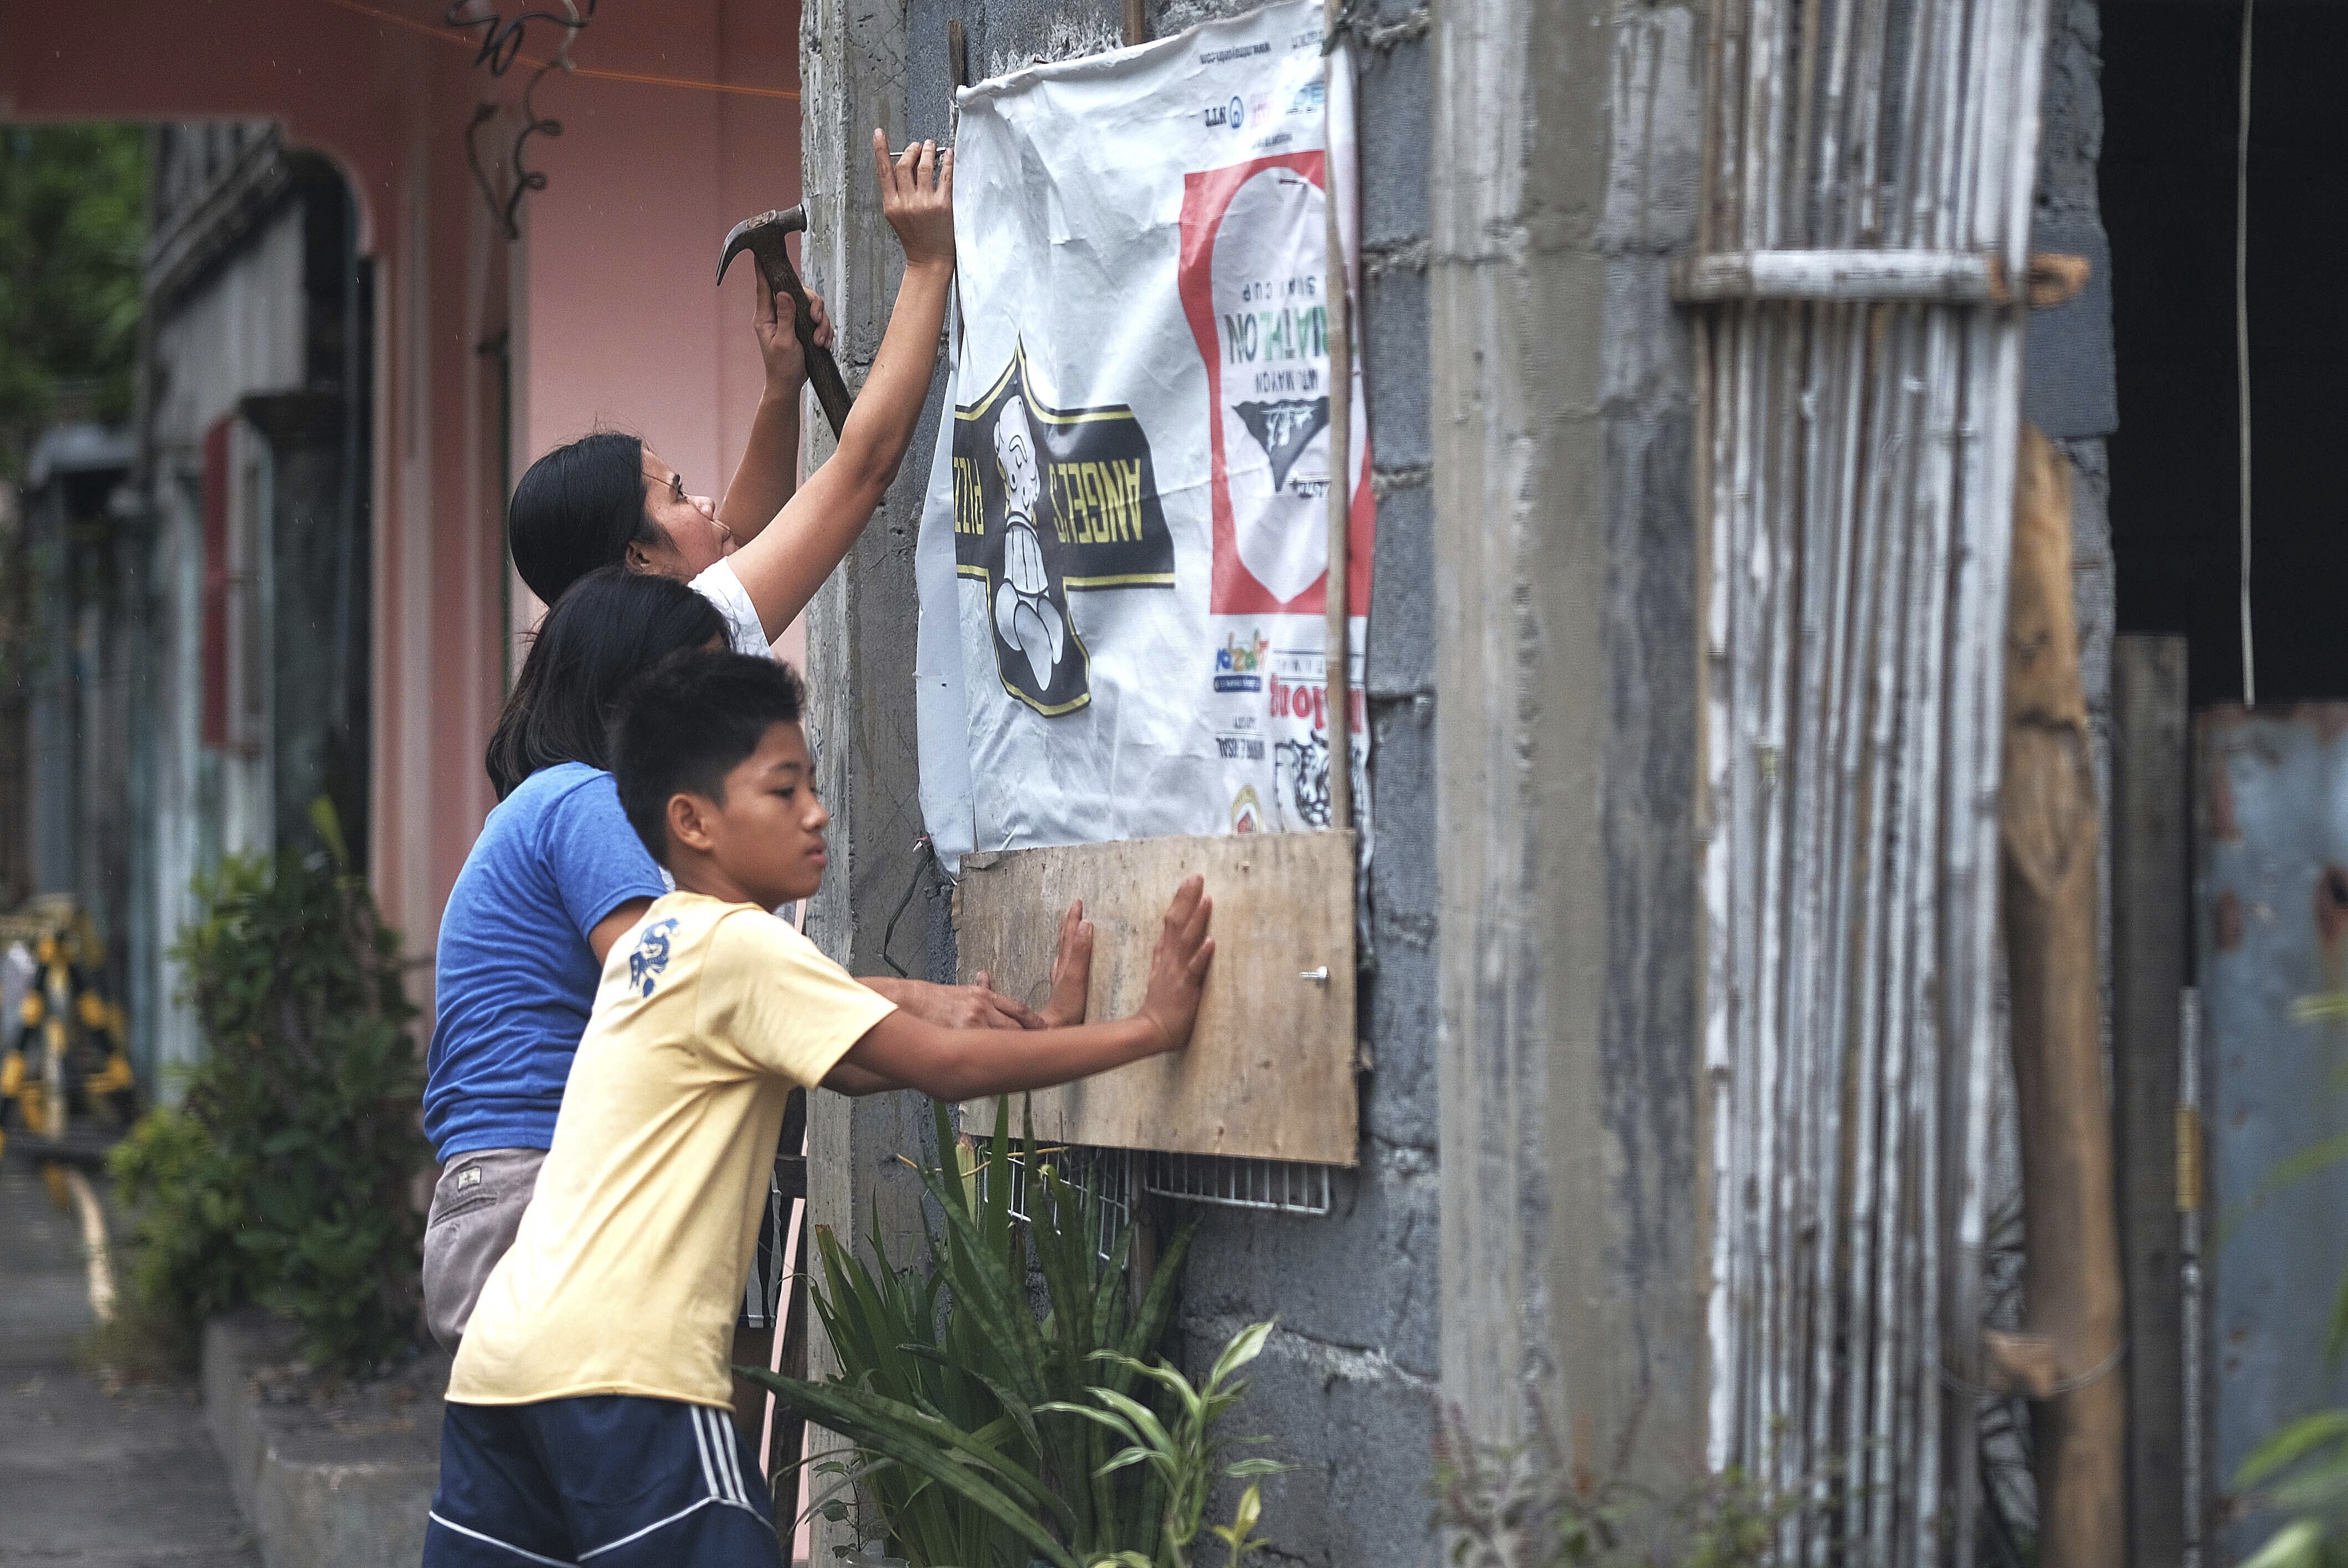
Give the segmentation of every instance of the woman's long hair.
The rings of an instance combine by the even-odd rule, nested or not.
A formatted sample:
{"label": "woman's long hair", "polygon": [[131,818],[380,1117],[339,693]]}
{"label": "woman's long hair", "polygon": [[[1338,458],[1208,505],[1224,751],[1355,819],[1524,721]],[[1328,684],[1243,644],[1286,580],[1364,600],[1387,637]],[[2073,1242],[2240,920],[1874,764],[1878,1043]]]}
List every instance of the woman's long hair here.
{"label": "woman's long hair", "polygon": [[500,801],[536,771],[565,762],[607,767],[609,724],[618,696],[632,678],[672,653],[724,640],[726,626],[716,609],[701,594],[674,579],[609,566],[586,573],[555,603],[540,626],[486,751],[486,768]]}
{"label": "woman's long hair", "polygon": [[629,544],[655,542],[660,537],[646,514],[642,439],[623,433],[597,432],[555,447],[530,466],[516,487],[508,509],[508,537],[514,565],[526,584],[546,603],[552,605],[586,574],[606,565],[623,564]]}

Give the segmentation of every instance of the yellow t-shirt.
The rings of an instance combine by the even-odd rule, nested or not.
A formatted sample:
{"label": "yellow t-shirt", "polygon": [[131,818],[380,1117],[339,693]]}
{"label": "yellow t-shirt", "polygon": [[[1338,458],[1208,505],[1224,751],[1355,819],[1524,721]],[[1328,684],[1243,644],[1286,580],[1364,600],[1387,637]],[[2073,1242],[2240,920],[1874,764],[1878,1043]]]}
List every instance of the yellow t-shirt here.
{"label": "yellow t-shirt", "polygon": [[463,1404],[510,1404],[594,1394],[630,1394],[731,1408],[729,1352],[789,1090],[817,1084],[857,1040],[893,1009],[783,922],[757,908],[679,891],[654,901],[642,922],[611,948],[593,1009],[572,1067],[552,1143],[513,1245],[489,1276],[455,1360],[448,1399]]}

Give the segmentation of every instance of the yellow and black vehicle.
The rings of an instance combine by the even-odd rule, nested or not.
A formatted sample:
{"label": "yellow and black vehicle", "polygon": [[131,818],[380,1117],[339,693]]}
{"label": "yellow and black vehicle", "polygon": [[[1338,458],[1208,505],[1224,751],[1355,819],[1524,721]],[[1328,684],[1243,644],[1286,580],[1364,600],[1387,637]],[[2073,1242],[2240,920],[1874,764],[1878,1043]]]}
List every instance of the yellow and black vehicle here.
{"label": "yellow and black vehicle", "polygon": [[23,990],[11,1017],[0,1018],[0,1153],[26,1156],[36,1163],[96,1163],[136,1118],[136,1097],[121,1007],[103,992],[104,947],[86,915],[68,900],[45,897],[0,920],[0,965],[14,965]]}

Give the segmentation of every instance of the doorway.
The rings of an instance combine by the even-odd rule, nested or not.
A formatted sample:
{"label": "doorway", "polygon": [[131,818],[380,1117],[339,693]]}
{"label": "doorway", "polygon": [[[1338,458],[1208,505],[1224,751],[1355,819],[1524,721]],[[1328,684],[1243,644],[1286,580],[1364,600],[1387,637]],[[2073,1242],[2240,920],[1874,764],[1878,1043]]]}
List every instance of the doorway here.
{"label": "doorway", "polygon": [[[2100,169],[2102,207],[2112,249],[2119,427],[2109,442],[2118,630],[2187,636],[2192,707],[2244,700],[2235,259],[2240,5],[2222,0],[2110,0],[2103,9],[2106,137]],[[2348,8],[2317,0],[2259,0],[2255,20],[2248,181],[2247,270],[2252,487],[2249,618],[2256,697],[2261,705],[2348,697],[2348,650],[2336,596],[2348,585],[2348,496],[2334,459],[2348,416],[2348,307],[2340,287],[2348,218],[2338,183],[2348,168],[2348,123],[2335,75],[2348,51]]]}

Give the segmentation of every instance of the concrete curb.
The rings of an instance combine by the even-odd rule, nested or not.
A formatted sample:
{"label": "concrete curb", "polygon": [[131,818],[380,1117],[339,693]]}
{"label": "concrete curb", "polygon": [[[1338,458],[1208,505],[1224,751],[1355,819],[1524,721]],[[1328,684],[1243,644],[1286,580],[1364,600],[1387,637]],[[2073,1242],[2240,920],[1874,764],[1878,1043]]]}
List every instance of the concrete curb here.
{"label": "concrete curb", "polygon": [[393,1421],[324,1419],[306,1407],[265,1403],[253,1386],[256,1368],[288,1359],[290,1346],[283,1327],[258,1315],[241,1315],[207,1323],[203,1337],[201,1372],[206,1419],[226,1466],[236,1502],[258,1542],[265,1568],[411,1568],[421,1560],[427,1509],[438,1481],[440,1404],[437,1399],[420,1400]]}

